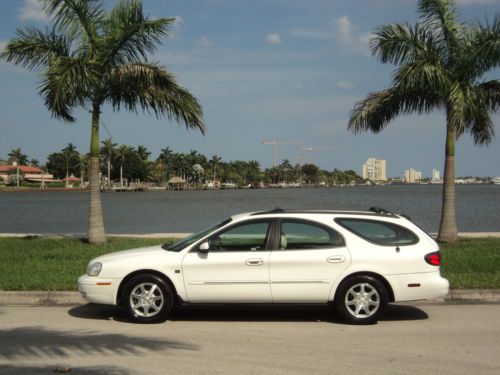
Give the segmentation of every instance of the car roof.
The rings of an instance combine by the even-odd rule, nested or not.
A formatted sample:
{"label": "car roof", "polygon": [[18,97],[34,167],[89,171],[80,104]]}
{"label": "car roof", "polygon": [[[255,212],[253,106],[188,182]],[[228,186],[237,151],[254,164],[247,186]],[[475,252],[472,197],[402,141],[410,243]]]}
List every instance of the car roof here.
{"label": "car roof", "polygon": [[330,215],[349,215],[372,216],[384,217],[399,218],[400,216],[391,212],[388,210],[376,207],[371,207],[368,211],[340,210],[321,210],[299,209],[288,209],[276,208],[272,210],[266,211],[249,212],[236,215],[232,216],[232,219],[236,220],[248,217],[252,217],[264,215],[276,215],[278,216],[282,214],[307,214]]}

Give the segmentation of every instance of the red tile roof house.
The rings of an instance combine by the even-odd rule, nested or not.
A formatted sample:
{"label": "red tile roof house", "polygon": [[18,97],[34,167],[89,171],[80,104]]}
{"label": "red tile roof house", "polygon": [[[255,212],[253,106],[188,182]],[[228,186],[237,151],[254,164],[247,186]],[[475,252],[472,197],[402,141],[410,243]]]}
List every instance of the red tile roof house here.
{"label": "red tile roof house", "polygon": [[11,175],[17,175],[17,169],[19,169],[19,174],[27,181],[36,182],[40,182],[44,181],[47,182],[54,181],[53,174],[44,173],[44,171],[37,167],[26,166],[22,165],[18,166],[14,164],[12,165],[0,165],[0,178],[6,183]]}

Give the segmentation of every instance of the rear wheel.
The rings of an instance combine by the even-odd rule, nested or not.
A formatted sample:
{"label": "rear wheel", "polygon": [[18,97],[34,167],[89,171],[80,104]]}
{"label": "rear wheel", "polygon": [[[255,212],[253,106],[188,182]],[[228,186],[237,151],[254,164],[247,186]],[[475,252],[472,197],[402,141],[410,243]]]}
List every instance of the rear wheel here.
{"label": "rear wheel", "polygon": [[122,301],[127,314],[133,321],[141,323],[153,323],[165,321],[172,310],[174,305],[174,300],[172,288],[162,279],[156,275],[148,274],[141,274],[134,277],[128,281],[125,287]]}
{"label": "rear wheel", "polygon": [[352,324],[371,324],[375,323],[382,317],[386,310],[388,302],[388,294],[386,288],[380,281],[373,277],[360,275],[352,277],[342,282],[338,289],[334,303],[335,308],[340,317]]}

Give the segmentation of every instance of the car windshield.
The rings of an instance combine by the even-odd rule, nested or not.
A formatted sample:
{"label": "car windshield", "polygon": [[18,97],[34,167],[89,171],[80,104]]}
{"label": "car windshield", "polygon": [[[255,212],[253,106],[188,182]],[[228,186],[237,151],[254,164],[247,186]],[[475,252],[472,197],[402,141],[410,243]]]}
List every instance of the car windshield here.
{"label": "car windshield", "polygon": [[196,242],[210,233],[222,227],[231,222],[231,219],[226,219],[216,225],[203,230],[199,232],[193,234],[183,239],[172,244],[165,244],[161,247],[168,251],[179,252],[183,249],[192,244]]}

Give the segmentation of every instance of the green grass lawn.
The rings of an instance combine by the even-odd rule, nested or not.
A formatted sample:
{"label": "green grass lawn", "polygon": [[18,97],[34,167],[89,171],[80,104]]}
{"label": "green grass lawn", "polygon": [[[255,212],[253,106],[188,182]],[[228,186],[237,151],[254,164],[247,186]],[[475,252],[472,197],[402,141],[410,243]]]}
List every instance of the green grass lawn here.
{"label": "green grass lawn", "polygon": [[500,289],[500,238],[482,238],[480,239],[462,239],[458,242],[454,244],[441,244],[442,263],[441,272],[450,282],[451,287],[455,289],[469,289],[473,288],[486,289]]}
{"label": "green grass lawn", "polygon": [[[77,239],[67,238],[35,238],[31,239],[21,238],[0,238],[0,290],[76,290],[76,280],[78,276],[84,273],[89,260],[103,254],[121,250],[172,242],[172,240],[164,239],[110,238],[106,245],[89,245]],[[482,288],[487,289],[500,288],[500,239],[464,239],[455,244],[441,246],[443,264],[441,269],[442,273],[450,282],[452,288],[457,289]]]}

